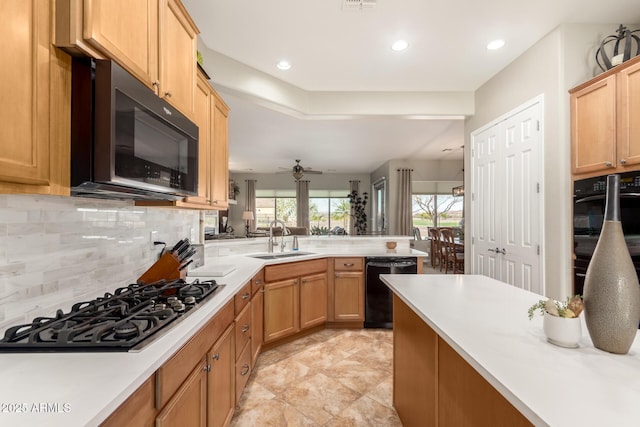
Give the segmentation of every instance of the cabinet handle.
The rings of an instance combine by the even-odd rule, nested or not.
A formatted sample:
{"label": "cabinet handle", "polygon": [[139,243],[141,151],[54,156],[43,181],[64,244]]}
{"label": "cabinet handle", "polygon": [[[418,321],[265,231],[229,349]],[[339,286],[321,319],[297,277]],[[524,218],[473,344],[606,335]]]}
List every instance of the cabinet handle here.
{"label": "cabinet handle", "polygon": [[155,80],[157,81],[153,81],[152,84],[152,86],[157,87],[159,86],[159,81]]}
{"label": "cabinet handle", "polygon": [[343,265],[346,267],[352,267],[356,264],[352,263],[344,263]]}
{"label": "cabinet handle", "polygon": [[259,279],[257,279],[253,282],[257,285],[263,284],[261,283],[263,282]]}
{"label": "cabinet handle", "polygon": [[624,165],[628,162],[624,159],[620,159],[620,164],[622,165]]}
{"label": "cabinet handle", "polygon": [[212,360],[216,360],[216,361],[220,359],[220,355],[219,353],[215,353],[217,354],[212,355]]}
{"label": "cabinet handle", "polygon": [[242,333],[246,333],[250,328],[248,324],[245,324],[242,328],[242,330],[241,328]]}
{"label": "cabinet handle", "polygon": [[206,364],[203,369],[206,372],[210,372],[211,370],[211,366],[210,364]]}
{"label": "cabinet handle", "polygon": [[265,288],[261,289],[260,293],[261,291],[261,293],[265,293],[265,289],[263,289]]}
{"label": "cabinet handle", "polygon": [[607,167],[611,167],[613,166],[611,162],[606,162],[605,165]]}
{"label": "cabinet handle", "polygon": [[248,293],[244,293],[246,294],[243,294],[241,298],[244,300],[248,299],[250,296],[250,294]]}
{"label": "cabinet handle", "polygon": [[243,369],[240,374],[242,375],[240,376],[245,376],[249,372],[250,368],[248,364],[244,364],[243,367]]}
{"label": "cabinet handle", "polygon": [[166,91],[168,92],[165,92],[165,96],[168,98],[170,98],[172,95],[170,91]]}

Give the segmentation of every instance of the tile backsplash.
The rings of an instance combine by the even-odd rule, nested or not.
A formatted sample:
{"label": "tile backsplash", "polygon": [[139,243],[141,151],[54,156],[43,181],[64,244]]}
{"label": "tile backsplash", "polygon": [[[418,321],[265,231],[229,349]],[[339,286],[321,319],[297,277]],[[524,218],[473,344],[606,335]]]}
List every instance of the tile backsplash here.
{"label": "tile backsplash", "polygon": [[155,261],[162,246],[150,247],[151,232],[155,231],[154,240],[166,242],[169,247],[182,238],[197,234],[199,227],[199,213],[195,211],[174,209],[138,207],[131,202],[69,197],[42,196],[0,195],[0,333],[13,324],[26,322],[37,316],[51,316],[59,307],[66,311],[73,303],[91,299],[133,282]]}

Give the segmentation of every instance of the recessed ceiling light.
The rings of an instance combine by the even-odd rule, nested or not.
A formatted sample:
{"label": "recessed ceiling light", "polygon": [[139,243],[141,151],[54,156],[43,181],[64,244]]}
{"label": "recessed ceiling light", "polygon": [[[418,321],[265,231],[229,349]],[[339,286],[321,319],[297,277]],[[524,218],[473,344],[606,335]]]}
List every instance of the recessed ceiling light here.
{"label": "recessed ceiling light", "polygon": [[500,39],[492,41],[489,44],[488,42],[487,49],[490,50],[496,50],[501,48],[505,45],[505,41]]}
{"label": "recessed ceiling light", "polygon": [[287,61],[286,60],[282,60],[277,63],[277,68],[279,68],[281,70],[288,70],[291,68],[291,64]]}
{"label": "recessed ceiling light", "polygon": [[395,51],[400,51],[405,50],[408,46],[408,42],[404,40],[399,40],[394,43],[393,44],[391,48]]}

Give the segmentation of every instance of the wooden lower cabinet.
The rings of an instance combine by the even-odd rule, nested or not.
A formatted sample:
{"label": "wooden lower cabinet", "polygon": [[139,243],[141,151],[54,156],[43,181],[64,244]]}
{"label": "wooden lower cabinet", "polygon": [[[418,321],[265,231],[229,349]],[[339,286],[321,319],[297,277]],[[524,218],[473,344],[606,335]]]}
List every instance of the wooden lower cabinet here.
{"label": "wooden lower cabinet", "polygon": [[261,284],[251,300],[251,323],[252,327],[251,344],[251,367],[255,366],[257,358],[261,350],[264,339],[264,288]]}
{"label": "wooden lower cabinet", "polygon": [[211,367],[208,373],[207,412],[207,427],[218,427],[228,425],[233,417],[235,404],[235,372],[234,327],[230,326],[213,346],[208,354],[208,359]]}
{"label": "wooden lower cabinet", "polygon": [[187,427],[206,426],[207,404],[207,384],[208,362],[203,358],[187,379],[165,406],[156,419],[156,427],[172,427],[176,426]]}
{"label": "wooden lower cabinet", "polygon": [[295,278],[273,283],[269,283],[265,285],[264,301],[264,341],[265,343],[294,334],[300,330],[299,303],[299,279]]}
{"label": "wooden lower cabinet", "polygon": [[235,403],[238,405],[243,391],[250,376],[251,372],[251,346],[247,343],[242,351],[239,355],[236,355],[237,358],[235,366]]}
{"label": "wooden lower cabinet", "polygon": [[304,329],[321,324],[326,323],[327,319],[327,273],[323,273],[301,278],[300,285],[300,328]]}
{"label": "wooden lower cabinet", "polygon": [[120,427],[125,425],[132,427],[151,427],[155,425],[156,410],[154,403],[155,378],[152,376],[130,396],[128,397],[126,401],[101,424],[101,427]]}
{"label": "wooden lower cabinet", "polygon": [[330,268],[329,297],[329,321],[335,324],[351,324],[362,327],[364,320],[364,311],[365,307],[364,298],[364,258],[360,257],[341,257],[333,259],[330,263]]}
{"label": "wooden lower cabinet", "polygon": [[529,421],[431,328],[408,306],[394,295],[394,329],[393,402],[403,425],[407,427],[418,426],[422,427],[435,426],[451,427],[466,426],[532,426]]}

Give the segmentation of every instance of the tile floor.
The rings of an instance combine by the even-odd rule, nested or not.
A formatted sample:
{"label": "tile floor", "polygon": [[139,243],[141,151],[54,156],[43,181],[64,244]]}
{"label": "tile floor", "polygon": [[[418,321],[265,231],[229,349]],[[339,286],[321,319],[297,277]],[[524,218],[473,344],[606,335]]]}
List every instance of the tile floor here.
{"label": "tile floor", "polygon": [[402,425],[392,405],[392,331],[372,329],[354,330],[326,329],[314,334],[265,352],[260,355],[253,373],[244,391],[237,411],[231,423],[232,427],[251,426],[325,426],[329,427],[346,426],[372,426],[381,427]]}

